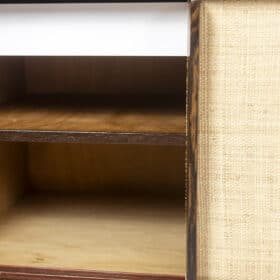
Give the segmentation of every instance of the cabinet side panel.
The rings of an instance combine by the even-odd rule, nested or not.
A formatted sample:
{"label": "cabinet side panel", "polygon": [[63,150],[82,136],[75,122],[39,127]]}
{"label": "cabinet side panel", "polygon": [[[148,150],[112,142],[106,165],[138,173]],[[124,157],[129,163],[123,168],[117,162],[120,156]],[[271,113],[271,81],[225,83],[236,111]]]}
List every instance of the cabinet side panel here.
{"label": "cabinet side panel", "polygon": [[280,162],[280,93],[280,1],[239,1],[208,1],[202,1],[200,12],[200,66],[199,117],[198,200],[197,240],[198,248],[198,279],[209,280],[248,280],[279,279],[280,271]]}

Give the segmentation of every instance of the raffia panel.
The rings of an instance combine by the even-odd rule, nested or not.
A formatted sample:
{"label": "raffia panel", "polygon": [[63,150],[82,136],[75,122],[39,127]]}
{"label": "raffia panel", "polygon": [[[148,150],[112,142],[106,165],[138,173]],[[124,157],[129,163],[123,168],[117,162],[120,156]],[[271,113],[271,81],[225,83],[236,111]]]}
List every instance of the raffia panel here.
{"label": "raffia panel", "polygon": [[197,238],[198,254],[198,279],[209,280],[266,280],[280,280],[280,1],[255,1],[251,0],[233,1],[206,0],[201,2],[200,29],[200,78],[199,107],[198,206],[198,234]]}

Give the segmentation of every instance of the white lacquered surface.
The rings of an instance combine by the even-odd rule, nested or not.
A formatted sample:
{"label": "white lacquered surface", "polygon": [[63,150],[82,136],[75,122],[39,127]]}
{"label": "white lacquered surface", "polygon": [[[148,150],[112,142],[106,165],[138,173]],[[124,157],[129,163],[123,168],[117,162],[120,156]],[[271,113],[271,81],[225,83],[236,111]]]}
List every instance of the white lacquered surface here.
{"label": "white lacquered surface", "polygon": [[45,55],[60,56],[65,55],[90,56],[189,56],[189,32],[190,26],[189,9],[187,3],[172,3],[134,3],[102,4],[98,3],[82,4],[4,4],[0,5],[0,55]]}

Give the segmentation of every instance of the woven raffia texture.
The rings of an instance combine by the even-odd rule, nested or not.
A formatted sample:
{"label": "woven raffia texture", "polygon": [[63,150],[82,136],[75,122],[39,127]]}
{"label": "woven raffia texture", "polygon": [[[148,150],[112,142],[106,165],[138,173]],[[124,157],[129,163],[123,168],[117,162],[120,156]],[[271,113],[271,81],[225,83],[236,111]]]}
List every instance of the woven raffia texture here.
{"label": "woven raffia texture", "polygon": [[251,0],[233,1],[210,0],[201,2],[200,29],[200,62],[199,127],[198,216],[198,279],[205,280],[280,280],[280,274],[280,1],[255,1]]}

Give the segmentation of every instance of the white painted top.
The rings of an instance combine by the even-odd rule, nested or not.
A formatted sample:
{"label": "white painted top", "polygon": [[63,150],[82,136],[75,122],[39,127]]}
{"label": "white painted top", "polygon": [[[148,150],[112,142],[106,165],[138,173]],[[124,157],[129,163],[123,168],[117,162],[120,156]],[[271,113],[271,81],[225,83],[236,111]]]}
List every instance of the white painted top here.
{"label": "white painted top", "polygon": [[189,56],[189,29],[190,24],[188,3],[126,3],[110,4],[106,3],[62,4],[0,4],[0,55],[64,56],[68,55],[83,56]]}

